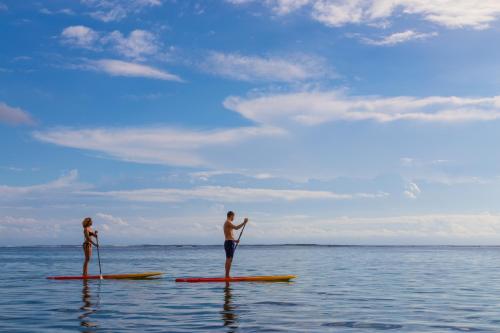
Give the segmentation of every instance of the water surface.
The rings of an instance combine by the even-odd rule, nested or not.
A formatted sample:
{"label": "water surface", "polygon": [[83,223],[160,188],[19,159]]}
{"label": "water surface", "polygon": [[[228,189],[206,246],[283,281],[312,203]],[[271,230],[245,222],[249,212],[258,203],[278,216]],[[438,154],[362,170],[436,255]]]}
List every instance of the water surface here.
{"label": "water surface", "polygon": [[[179,247],[173,246],[140,246],[134,247],[103,247],[101,251],[103,273],[128,273],[148,271],[165,271],[165,278],[148,281],[52,281],[44,278],[50,275],[80,275],[83,254],[80,247],[0,248],[0,259],[4,267],[0,282],[0,332],[7,332],[229,332],[369,332],[382,331],[407,332],[500,332],[500,248],[492,247],[336,247],[314,246],[242,246],[237,249],[233,275],[267,275],[298,274],[297,281],[290,283],[177,284],[172,279],[183,276],[219,276],[223,275],[224,253],[222,246]],[[97,259],[95,252],[90,271],[98,274]]]}

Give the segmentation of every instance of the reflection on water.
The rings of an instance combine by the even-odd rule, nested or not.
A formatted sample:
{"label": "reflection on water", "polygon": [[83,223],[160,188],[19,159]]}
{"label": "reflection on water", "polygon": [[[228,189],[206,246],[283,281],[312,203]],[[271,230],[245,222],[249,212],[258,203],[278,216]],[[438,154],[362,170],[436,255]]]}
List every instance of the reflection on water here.
{"label": "reflection on water", "polygon": [[221,311],[222,317],[224,323],[224,327],[226,327],[230,330],[227,331],[231,333],[237,331],[238,327],[238,317],[235,312],[236,308],[232,302],[232,291],[230,283],[226,283],[224,290],[224,300],[223,311]]}
{"label": "reflection on water", "polygon": [[95,332],[94,329],[98,327],[97,323],[90,322],[90,316],[96,312],[99,304],[100,283],[97,292],[97,302],[93,304],[92,299],[91,291],[88,280],[83,280],[82,296],[83,306],[79,308],[83,313],[78,317],[80,320],[80,326],[88,328],[83,331],[88,333]]}

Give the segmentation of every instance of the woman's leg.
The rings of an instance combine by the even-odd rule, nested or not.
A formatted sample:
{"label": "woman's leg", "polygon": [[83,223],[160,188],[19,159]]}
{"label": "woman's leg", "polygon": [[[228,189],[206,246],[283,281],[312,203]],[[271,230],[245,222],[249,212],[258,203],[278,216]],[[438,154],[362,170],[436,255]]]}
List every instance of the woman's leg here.
{"label": "woman's leg", "polygon": [[92,253],[92,248],[90,244],[86,245],[84,245],[83,250],[84,248],[84,253],[85,257],[83,267],[83,274],[84,276],[88,275],[88,263],[91,257]]}

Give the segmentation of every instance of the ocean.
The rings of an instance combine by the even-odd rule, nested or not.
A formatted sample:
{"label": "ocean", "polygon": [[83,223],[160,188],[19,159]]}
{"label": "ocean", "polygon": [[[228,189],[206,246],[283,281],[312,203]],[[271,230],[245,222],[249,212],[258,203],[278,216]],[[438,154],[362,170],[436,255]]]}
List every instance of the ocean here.
{"label": "ocean", "polygon": [[[0,280],[0,332],[370,332],[383,331],[406,332],[500,332],[500,248],[490,247],[309,246],[305,245],[261,246],[239,246],[235,255],[232,276],[296,274],[297,279],[289,283],[212,283],[190,284],[175,283],[173,278],[191,276],[222,276],[224,272],[224,251],[222,246],[151,246],[101,247],[101,260],[104,274],[164,271],[164,278],[152,280],[55,281],[45,279],[51,275],[80,275],[83,256],[81,247],[0,247],[0,260],[4,268]],[[98,274],[97,254],[95,250],[89,272]]]}

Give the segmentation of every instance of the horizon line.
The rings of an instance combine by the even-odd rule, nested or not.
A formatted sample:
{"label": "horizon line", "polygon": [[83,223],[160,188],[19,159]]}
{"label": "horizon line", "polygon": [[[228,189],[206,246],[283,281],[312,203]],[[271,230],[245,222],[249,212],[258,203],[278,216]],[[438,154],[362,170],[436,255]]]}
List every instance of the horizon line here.
{"label": "horizon line", "polygon": [[[305,243],[277,243],[275,244],[242,244],[238,246],[253,247],[278,246],[317,247],[500,247],[500,244],[327,244]],[[223,246],[219,244],[111,244],[107,245],[102,245],[99,247],[204,247]],[[15,248],[52,247],[81,247],[81,245],[71,244],[57,244],[55,245],[39,244],[33,245],[0,245],[0,248]]]}

